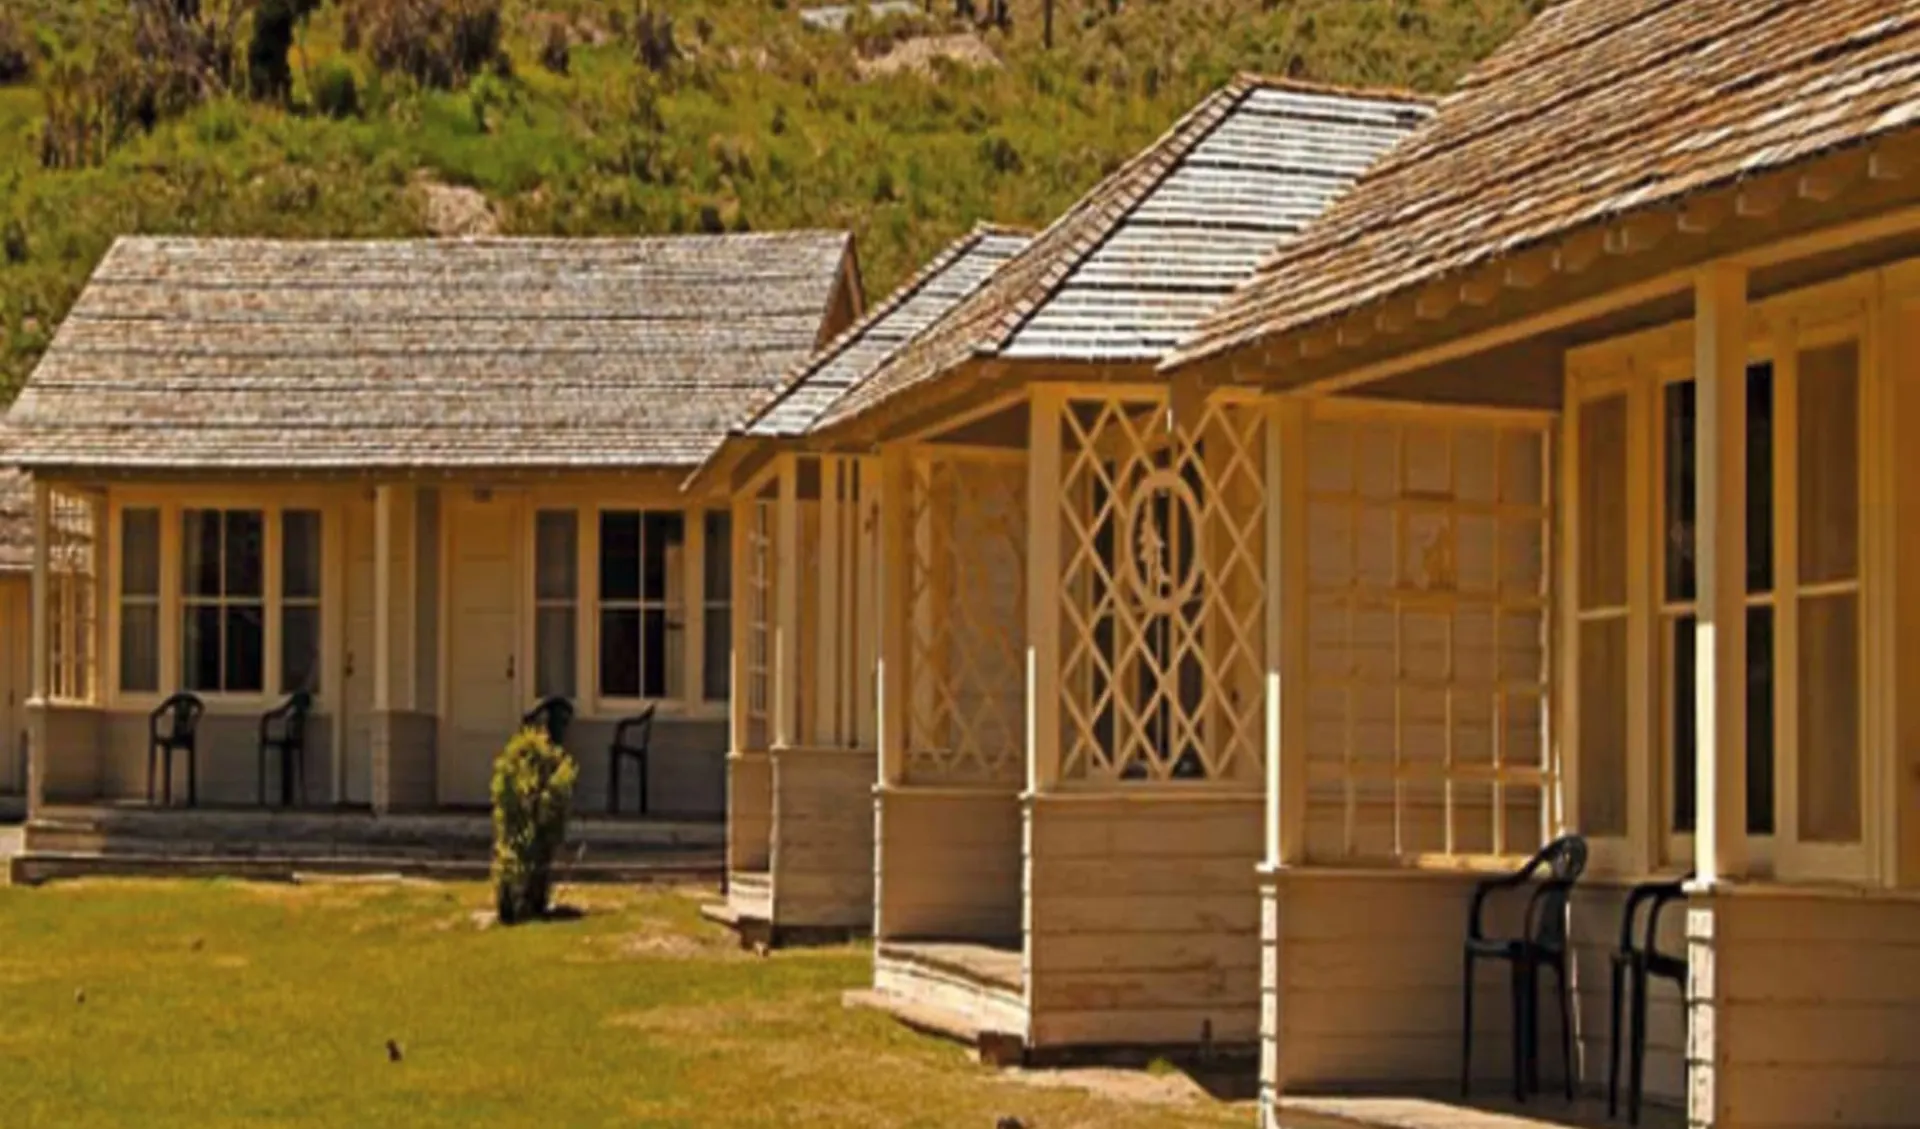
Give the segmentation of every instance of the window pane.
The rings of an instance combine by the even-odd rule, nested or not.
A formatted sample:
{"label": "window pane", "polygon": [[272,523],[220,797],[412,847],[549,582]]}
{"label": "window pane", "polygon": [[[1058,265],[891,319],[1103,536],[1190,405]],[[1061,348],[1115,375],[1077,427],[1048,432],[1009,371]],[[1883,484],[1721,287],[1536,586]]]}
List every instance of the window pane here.
{"label": "window pane", "polygon": [[264,593],[264,560],[263,517],[259,511],[226,511],[225,516],[225,594],[229,596],[258,597]]}
{"label": "window pane", "polygon": [[129,693],[153,693],[159,691],[159,608],[153,604],[133,604],[122,606],[120,622],[120,689]]}
{"label": "window pane", "polygon": [[1798,391],[1798,453],[1799,565],[1802,583],[1811,584],[1853,579],[1858,576],[1859,513],[1858,344],[1850,342],[1801,355]]}
{"label": "window pane", "polygon": [[1861,840],[1859,701],[1859,631],[1856,595],[1850,594],[1801,600],[1798,668],[1799,709],[1798,828],[1802,842],[1855,843]]}
{"label": "window pane", "polygon": [[184,689],[198,692],[217,691],[220,687],[221,631],[220,609],[216,606],[188,606],[183,617],[183,637],[182,676]]}
{"label": "window pane", "polygon": [[645,600],[678,602],[683,580],[682,552],[684,540],[684,520],[681,513],[663,513],[645,514],[643,594]]}
{"label": "window pane", "polygon": [[647,697],[656,698],[665,696],[669,693],[668,680],[670,667],[666,613],[655,608],[644,612],[642,647],[642,666],[644,677],[644,691]]}
{"label": "window pane", "polygon": [[724,701],[729,698],[731,681],[731,610],[725,606],[708,608],[705,613],[705,639],[703,685],[703,698],[708,701]]}
{"label": "window pane", "polygon": [[601,515],[599,553],[600,595],[603,600],[638,600],[640,593],[640,539],[641,515],[634,512],[606,512]]}
{"label": "window pane", "polygon": [[1579,630],[1579,787],[1581,829],[1590,836],[1623,836],[1627,829],[1626,732],[1627,620],[1622,617],[1581,623]]}
{"label": "window pane", "polygon": [[571,697],[575,694],[576,612],[572,606],[539,608],[536,614],[536,696],[561,695]]}
{"label": "window pane", "polygon": [[732,596],[731,551],[731,515],[723,511],[712,511],[705,514],[704,551],[704,588],[706,600],[710,603],[729,602]]}
{"label": "window pane", "polygon": [[1667,385],[1665,392],[1664,413],[1664,494],[1666,526],[1663,547],[1666,600],[1673,602],[1689,602],[1696,598],[1694,536],[1696,510],[1695,421],[1695,386],[1690,382]]}
{"label": "window pane", "polygon": [[315,605],[286,606],[282,612],[281,652],[282,674],[281,693],[291,693],[303,690],[317,693],[320,688],[320,609]]}
{"label": "window pane", "polygon": [[220,564],[220,516],[217,510],[186,510],[183,514],[183,592],[193,596],[218,597],[221,589]]}
{"label": "window pane", "polygon": [[603,696],[619,698],[640,698],[640,613],[633,609],[604,610],[600,617],[600,691]]}
{"label": "window pane", "polygon": [[121,590],[124,595],[158,597],[160,590],[160,514],[155,509],[129,509],[122,512],[122,567]]}
{"label": "window pane", "polygon": [[1771,607],[1748,608],[1747,623],[1748,686],[1747,691],[1747,832],[1753,835],[1772,835],[1775,830],[1774,774],[1775,740],[1775,702],[1774,613]]}
{"label": "window pane", "polygon": [[224,684],[221,688],[226,691],[239,693],[260,692],[264,687],[264,650],[263,609],[257,605],[242,605],[225,608],[225,626],[226,630]]}
{"label": "window pane", "polygon": [[573,511],[542,511],[536,517],[536,596],[542,600],[572,600],[576,598],[578,569],[578,517]]}
{"label": "window pane", "polygon": [[282,515],[282,591],[287,599],[317,599],[320,595],[322,547],[321,540],[321,516],[317,511],[289,510]]}
{"label": "window pane", "polygon": [[1670,719],[1668,738],[1668,756],[1673,804],[1671,829],[1677,833],[1692,833],[1696,824],[1697,766],[1697,619],[1692,616],[1682,616],[1671,621],[1665,648],[1668,692],[1667,715]]}
{"label": "window pane", "polygon": [[1618,396],[1582,405],[1579,413],[1580,505],[1580,603],[1583,608],[1617,607],[1626,604],[1626,444],[1627,424],[1626,397]]}
{"label": "window pane", "polygon": [[1747,422],[1746,426],[1747,488],[1747,590],[1754,593],[1771,591],[1774,584],[1773,544],[1774,540],[1773,367],[1769,362],[1750,366],[1747,375]]}

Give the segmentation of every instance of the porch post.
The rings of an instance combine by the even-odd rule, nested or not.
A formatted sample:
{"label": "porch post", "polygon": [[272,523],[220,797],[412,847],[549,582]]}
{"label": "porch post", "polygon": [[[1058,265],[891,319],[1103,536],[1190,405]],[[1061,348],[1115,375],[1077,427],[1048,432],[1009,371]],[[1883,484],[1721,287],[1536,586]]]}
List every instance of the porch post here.
{"label": "porch post", "polygon": [[1748,280],[1745,270],[1719,263],[1702,271],[1695,284],[1696,455],[1697,525],[1694,535],[1697,585],[1696,690],[1697,724],[1695,869],[1698,881],[1706,885],[1746,873],[1746,766],[1746,463]]}
{"label": "porch post", "polygon": [[1283,398],[1273,402],[1267,428],[1266,569],[1268,591],[1266,633],[1268,682],[1266,752],[1267,820],[1266,855],[1270,865],[1296,865],[1305,861],[1307,801],[1306,758],[1306,598],[1307,508],[1306,405],[1299,399]]}
{"label": "porch post", "polygon": [[732,602],[730,613],[730,635],[731,639],[729,708],[730,750],[736,755],[750,750],[751,739],[750,676],[749,650],[755,610],[752,583],[753,562],[750,558],[751,524],[755,518],[755,507],[751,494],[743,492],[734,496],[731,507],[732,518],[730,523],[731,553],[730,558]]}
{"label": "porch post", "polygon": [[372,708],[377,717],[388,713],[393,709],[392,692],[394,623],[394,583],[392,573],[393,550],[394,486],[383,484],[375,488],[374,543],[374,639]]}
{"label": "porch post", "polygon": [[817,573],[813,580],[817,587],[814,648],[815,652],[812,729],[807,739],[816,747],[837,747],[843,743],[837,722],[837,703],[841,700],[840,675],[840,648],[845,622],[839,607],[841,559],[841,522],[844,513],[839,495],[839,479],[843,461],[835,456],[820,456],[814,459],[819,479]]}
{"label": "porch post", "polygon": [[1028,477],[1028,535],[1027,618],[1028,791],[1036,795],[1053,789],[1061,772],[1060,725],[1060,502],[1062,451],[1060,416],[1065,407],[1065,394],[1059,389],[1039,386],[1031,393]]}
{"label": "porch post", "polygon": [[797,463],[794,456],[782,455],[779,469],[775,535],[776,572],[775,581],[773,688],[771,745],[775,748],[794,747],[799,741],[799,718],[800,604],[799,549],[800,523],[798,503]]}
{"label": "porch post", "polygon": [[50,696],[49,613],[48,603],[51,595],[49,569],[52,500],[50,484],[36,477],[33,486],[33,550],[30,601],[30,680],[28,704],[29,716],[28,806],[30,814],[38,813],[44,803],[49,731],[48,704]]}
{"label": "porch post", "polygon": [[887,446],[879,460],[879,555],[878,680],[877,712],[880,783],[895,786],[904,780],[907,739],[909,616],[910,607],[909,576],[910,464],[905,446]]}

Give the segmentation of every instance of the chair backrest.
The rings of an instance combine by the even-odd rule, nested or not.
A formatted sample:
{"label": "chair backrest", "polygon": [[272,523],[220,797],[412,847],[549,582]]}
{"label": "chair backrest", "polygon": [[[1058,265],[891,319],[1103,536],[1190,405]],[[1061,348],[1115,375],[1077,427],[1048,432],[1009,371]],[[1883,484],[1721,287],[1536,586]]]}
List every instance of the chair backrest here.
{"label": "chair backrest", "polygon": [[624,719],[617,725],[614,737],[615,750],[644,753],[649,751],[656,707],[650,704],[640,714]]}
{"label": "chair backrest", "polygon": [[1531,874],[1545,868],[1549,877],[1535,892],[1528,907],[1527,936],[1537,944],[1549,948],[1564,948],[1567,941],[1567,917],[1572,889],[1584,872],[1589,856],[1588,845],[1582,836],[1570,835],[1556,839],[1531,858],[1522,873]]}
{"label": "chair backrest", "polygon": [[[188,692],[178,692],[166,699],[150,715],[150,728],[154,736],[175,739],[187,739],[193,737],[204,710],[204,703],[198,696]],[[168,725],[163,733],[160,726],[164,720]]]}
{"label": "chair backrest", "polygon": [[267,718],[280,720],[283,724],[283,738],[290,743],[304,742],[305,731],[312,709],[312,696],[310,692],[303,690],[293,693],[284,703],[269,714]]}
{"label": "chair backrest", "polygon": [[543,699],[522,718],[523,727],[541,730],[555,746],[563,746],[575,711],[571,701],[565,697],[556,695]]}

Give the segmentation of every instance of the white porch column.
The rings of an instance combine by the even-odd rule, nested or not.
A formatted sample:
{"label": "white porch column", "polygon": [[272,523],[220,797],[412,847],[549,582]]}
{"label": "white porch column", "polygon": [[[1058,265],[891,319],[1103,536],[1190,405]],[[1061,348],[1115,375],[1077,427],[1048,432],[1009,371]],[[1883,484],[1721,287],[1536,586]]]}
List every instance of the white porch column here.
{"label": "white porch column", "polygon": [[817,608],[814,649],[812,732],[807,736],[814,747],[837,747],[845,742],[837,721],[842,692],[840,684],[841,654],[847,620],[840,608],[842,521],[849,511],[842,505],[839,489],[843,460],[832,455],[815,458],[818,477],[818,552],[815,577]]}
{"label": "white porch column", "polygon": [[906,447],[896,445],[886,448],[879,459],[879,533],[877,670],[878,674],[877,715],[880,783],[894,786],[904,781],[907,749],[908,669],[910,597],[910,511],[911,468]]}
{"label": "white porch column", "polygon": [[775,532],[774,644],[771,715],[773,748],[789,748],[799,743],[800,631],[800,523],[796,459],[783,454],[778,475]]}
{"label": "white porch column", "polygon": [[731,549],[730,561],[732,601],[730,611],[730,635],[731,639],[729,699],[730,751],[735,754],[751,751],[750,674],[749,649],[751,645],[752,618],[755,613],[752,573],[754,562],[750,559],[751,524],[755,519],[755,506],[750,493],[742,492],[732,502],[730,527]]}
{"label": "white porch column", "polygon": [[1745,270],[1718,264],[1702,271],[1696,282],[1695,340],[1697,501],[1694,537],[1697,581],[1696,698],[1697,737],[1695,867],[1698,881],[1708,885],[1746,872],[1746,522],[1747,460],[1746,456],[1748,280]]}
{"label": "white porch column", "polygon": [[[33,488],[33,562],[31,596],[30,702],[43,707],[51,695],[50,668],[49,601],[51,597],[49,567],[51,532],[51,487],[45,481],[35,480]],[[36,746],[34,754],[41,752]]]}
{"label": "white porch column", "polygon": [[1061,772],[1060,558],[1060,494],[1062,479],[1061,414],[1067,405],[1064,391],[1040,386],[1031,392],[1028,475],[1027,678],[1028,747],[1027,751],[1028,791],[1036,795],[1053,789]]}
{"label": "white porch column", "polygon": [[396,632],[393,621],[395,606],[393,566],[394,550],[395,487],[383,483],[375,491],[374,538],[374,639],[372,707],[376,715],[385,715],[393,709],[393,649]]}
{"label": "white porch column", "polygon": [[1268,593],[1265,633],[1268,677],[1266,751],[1267,820],[1266,853],[1269,865],[1294,865],[1305,861],[1308,782],[1306,778],[1306,605],[1307,499],[1306,410],[1304,401],[1282,398],[1273,403],[1267,429],[1266,578]]}

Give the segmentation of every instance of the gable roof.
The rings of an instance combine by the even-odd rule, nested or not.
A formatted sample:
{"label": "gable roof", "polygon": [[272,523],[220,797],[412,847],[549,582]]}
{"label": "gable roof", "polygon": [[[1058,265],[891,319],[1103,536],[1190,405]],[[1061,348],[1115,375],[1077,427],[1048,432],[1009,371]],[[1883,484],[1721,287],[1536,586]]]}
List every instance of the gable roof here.
{"label": "gable roof", "polygon": [[16,443],[9,460],[25,466],[141,470],[559,469],[685,467],[699,463],[747,408],[822,344],[851,274],[852,237],[836,231],[637,239],[492,239],[465,241],[327,242],[126,238],[109,250],[8,416]]}
{"label": "gable roof", "polygon": [[1358,309],[1597,223],[1680,200],[1920,122],[1920,0],[1563,0],[1468,75],[1432,121],[1371,171],[1300,239],[1279,250],[1233,298],[1214,313],[1169,364],[1191,362],[1274,336],[1305,331]]}
{"label": "gable roof", "polygon": [[943,250],[860,320],[794,373],[779,394],[757,411],[743,430],[748,437],[769,438],[803,435],[844,396],[861,384],[898,351],[984,283],[1031,240],[1030,233],[982,223]]}
{"label": "gable roof", "polygon": [[936,379],[974,358],[1152,363],[1180,339],[1276,245],[1290,237],[1431,111],[1426,101],[1408,93],[1345,91],[1244,75],[1204,100],[1157,141],[1099,184],[994,276],[827,414],[821,426],[839,424],[911,388]]}

